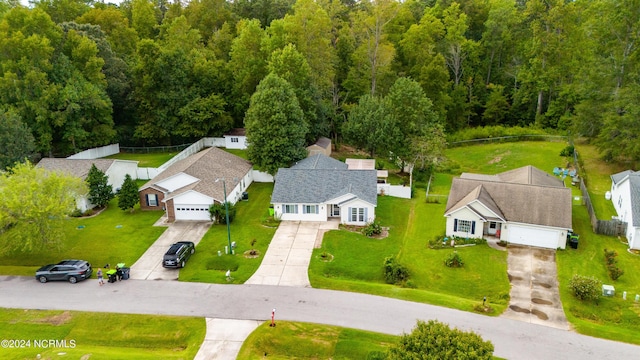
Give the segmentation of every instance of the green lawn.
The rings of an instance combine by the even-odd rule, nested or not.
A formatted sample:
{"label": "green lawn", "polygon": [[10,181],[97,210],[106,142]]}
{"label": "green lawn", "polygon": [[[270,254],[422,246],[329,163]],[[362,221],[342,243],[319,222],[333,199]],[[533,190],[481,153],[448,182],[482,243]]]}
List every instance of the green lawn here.
{"label": "green lawn", "polygon": [[[557,259],[561,296],[565,313],[568,319],[577,331],[584,334],[614,340],[640,344],[640,303],[634,302],[635,295],[640,293],[640,257],[627,251],[628,246],[620,241],[617,237],[612,237],[593,234],[585,206],[574,204],[573,217],[574,230],[580,234],[578,250],[570,249],[557,252]],[[569,281],[574,274],[594,277],[606,284],[614,285],[617,294],[611,298],[601,297],[597,303],[579,301],[572,294],[569,287]],[[617,251],[618,266],[626,272],[616,281],[610,280],[605,265],[604,248]],[[627,300],[622,299],[623,290],[627,292]]]}
{"label": "green lawn", "polygon": [[[167,228],[151,226],[161,217],[162,212],[156,211],[141,211],[137,206],[134,212],[122,211],[117,206],[115,198],[104,211],[98,215],[88,218],[69,218],[64,225],[66,235],[62,242],[60,249],[54,249],[43,251],[6,253],[0,256],[0,274],[9,275],[33,275],[38,267],[50,263],[54,263],[66,258],[75,258],[89,261],[95,267],[122,262],[131,266],[162,233]],[[6,233],[2,236],[11,236]]]}
{"label": "green lawn", "polygon": [[160,166],[165,163],[172,158],[177,154],[176,152],[162,153],[125,153],[121,152],[121,153],[116,154],[106,157],[108,159],[114,159],[138,161],[138,167],[149,167],[156,168]]}
{"label": "green lawn", "polygon": [[248,160],[247,150],[245,149],[230,149],[224,148],[225,151],[237,156],[246,160]]}
{"label": "green lawn", "polygon": [[315,324],[279,321],[276,327],[269,327],[270,322],[266,322],[256,329],[245,341],[237,358],[242,359],[314,359],[366,359],[377,353],[384,353],[388,347],[398,341],[398,336],[388,335],[332,326]]}
{"label": "green lawn", "polygon": [[[205,235],[197,247],[195,255],[189,261],[189,265],[180,271],[180,280],[187,281],[215,283],[228,283],[225,276],[226,270],[231,269],[233,279],[230,283],[243,283],[256,271],[260,264],[276,229],[262,225],[262,220],[267,217],[273,185],[269,183],[253,183],[248,189],[249,201],[241,201],[236,204],[237,210],[236,218],[230,226],[231,241],[235,241],[237,246],[235,255],[224,255],[225,247],[228,243],[227,230],[226,225],[213,225]],[[244,253],[252,249],[251,244],[252,239],[256,240],[254,247],[259,252],[259,256],[254,258],[246,257]],[[218,250],[223,254],[218,257]]]}
{"label": "green lawn", "polygon": [[[465,261],[465,267],[456,269],[446,267],[443,261],[452,250],[434,250],[428,248],[428,241],[444,233],[444,204],[428,204],[417,197],[410,200],[388,197],[378,197],[377,218],[383,226],[390,226],[389,237],[382,239],[373,239],[343,229],[325,233],[322,248],[314,250],[309,271],[310,280],[313,287],[362,292],[428,303],[470,311],[486,296],[495,316],[502,312],[508,303],[509,285],[506,270],[506,253],[482,245],[457,249]],[[408,267],[411,275],[409,286],[403,288],[385,283],[382,271],[384,257],[397,255],[400,263]],[[333,261],[325,262],[320,256],[324,251],[334,256]]]}
{"label": "green lawn", "polygon": [[[38,353],[44,359],[64,358],[73,359],[111,360],[124,359],[193,359],[204,339],[206,328],[204,318],[165,316],[160,316],[60,311],[0,309],[0,338],[30,340],[29,347],[8,349],[3,347],[0,351],[0,359],[34,359]],[[67,347],[44,347],[35,340],[66,340]]]}

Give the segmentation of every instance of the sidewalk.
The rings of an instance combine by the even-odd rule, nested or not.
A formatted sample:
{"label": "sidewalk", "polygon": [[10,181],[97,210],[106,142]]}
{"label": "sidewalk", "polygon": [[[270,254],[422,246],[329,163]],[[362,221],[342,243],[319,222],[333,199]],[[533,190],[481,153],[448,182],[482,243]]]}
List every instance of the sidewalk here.
{"label": "sidewalk", "polygon": [[195,360],[225,360],[236,359],[244,340],[263,322],[254,320],[239,320],[211,318],[206,318],[206,333],[204,341],[194,359]]}

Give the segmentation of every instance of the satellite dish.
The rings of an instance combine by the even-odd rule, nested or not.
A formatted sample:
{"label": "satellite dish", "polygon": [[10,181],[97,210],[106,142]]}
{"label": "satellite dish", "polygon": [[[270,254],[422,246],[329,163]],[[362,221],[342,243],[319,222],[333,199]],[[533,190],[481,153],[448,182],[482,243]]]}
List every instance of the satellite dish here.
{"label": "satellite dish", "polygon": [[611,196],[612,196],[610,191],[607,191],[605,194],[605,199],[607,200],[611,200]]}

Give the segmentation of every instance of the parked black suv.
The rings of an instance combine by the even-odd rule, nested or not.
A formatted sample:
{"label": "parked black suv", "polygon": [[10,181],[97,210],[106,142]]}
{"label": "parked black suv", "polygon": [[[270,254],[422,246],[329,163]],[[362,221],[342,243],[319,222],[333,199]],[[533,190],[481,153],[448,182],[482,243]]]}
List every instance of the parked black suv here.
{"label": "parked black suv", "polygon": [[83,260],[64,260],[56,264],[50,264],[42,267],[37,270],[35,276],[38,281],[45,284],[47,281],[60,280],[68,281],[72,283],[90,278],[92,274],[92,269],[91,264]]}
{"label": "parked black suv", "polygon": [[195,243],[186,241],[182,241],[172,244],[171,246],[165,254],[163,260],[163,267],[168,268],[180,268],[184,267],[186,262],[189,258],[195,251]]}

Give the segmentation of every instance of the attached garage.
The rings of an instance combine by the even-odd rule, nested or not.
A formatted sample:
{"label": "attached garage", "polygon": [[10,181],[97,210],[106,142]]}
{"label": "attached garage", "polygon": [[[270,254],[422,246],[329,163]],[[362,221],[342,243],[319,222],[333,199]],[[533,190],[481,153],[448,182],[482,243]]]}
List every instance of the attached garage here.
{"label": "attached garage", "polygon": [[547,229],[511,224],[508,227],[508,237],[507,241],[510,243],[531,246],[542,247],[552,249],[556,249],[559,247],[564,247],[564,244],[559,244],[560,235],[559,231]]}
{"label": "attached garage", "polygon": [[210,220],[209,213],[207,205],[184,204],[182,205],[176,204],[175,213],[175,220],[183,220],[208,221]]}

